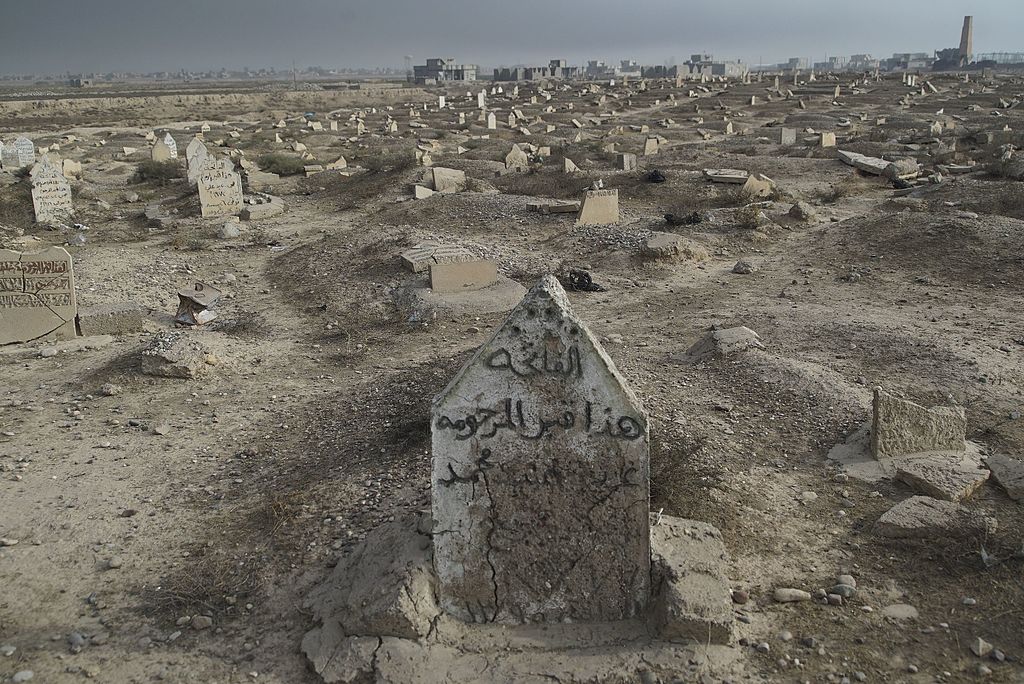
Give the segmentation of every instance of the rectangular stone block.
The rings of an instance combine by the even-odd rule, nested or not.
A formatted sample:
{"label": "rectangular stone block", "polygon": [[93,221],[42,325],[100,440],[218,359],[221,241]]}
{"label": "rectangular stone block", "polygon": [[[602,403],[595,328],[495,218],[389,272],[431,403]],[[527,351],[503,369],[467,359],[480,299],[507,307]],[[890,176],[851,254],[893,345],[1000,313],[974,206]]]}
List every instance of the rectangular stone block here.
{"label": "rectangular stone block", "polygon": [[497,269],[495,261],[485,260],[474,260],[461,262],[435,263],[430,265],[430,271],[431,289],[437,292],[458,292],[481,289],[497,283]]}

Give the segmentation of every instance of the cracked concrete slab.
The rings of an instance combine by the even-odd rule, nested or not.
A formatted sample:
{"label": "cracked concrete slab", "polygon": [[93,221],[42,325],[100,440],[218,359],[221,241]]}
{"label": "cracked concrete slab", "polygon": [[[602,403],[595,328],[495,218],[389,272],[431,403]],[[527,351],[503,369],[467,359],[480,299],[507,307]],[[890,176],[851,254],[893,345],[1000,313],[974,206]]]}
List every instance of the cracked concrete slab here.
{"label": "cracked concrete slab", "polygon": [[41,340],[64,340],[76,337],[76,297],[71,255],[63,247],[51,247],[37,252],[18,252],[10,250],[0,250],[0,345]]}

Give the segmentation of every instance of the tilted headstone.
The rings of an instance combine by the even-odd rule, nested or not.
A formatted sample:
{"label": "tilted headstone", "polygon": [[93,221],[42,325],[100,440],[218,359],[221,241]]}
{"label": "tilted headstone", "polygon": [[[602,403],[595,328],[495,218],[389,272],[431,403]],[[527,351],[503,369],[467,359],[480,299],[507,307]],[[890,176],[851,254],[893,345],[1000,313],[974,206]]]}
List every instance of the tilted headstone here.
{"label": "tilted headstone", "polygon": [[515,623],[539,621],[611,621],[642,615],[650,590],[649,483],[649,438],[647,414],[592,334],[572,310],[563,288],[551,275],[536,284],[488,342],[484,344],[432,402],[432,498],[434,559],[442,607],[451,614],[466,621]]}
{"label": "tilted headstone", "polygon": [[190,184],[196,184],[200,170],[209,157],[209,153],[204,143],[198,138],[193,138],[186,148],[185,156],[186,156],[187,179]]}
{"label": "tilted headstone", "polygon": [[151,157],[154,162],[164,162],[172,160],[174,157],[169,146],[162,140],[157,140],[151,151]]}
{"label": "tilted headstone", "polygon": [[60,170],[52,164],[47,157],[42,162],[34,167],[31,173],[31,191],[36,223],[61,223],[67,221],[74,213],[70,184]]}
{"label": "tilted headstone", "polygon": [[42,339],[69,339],[75,337],[76,300],[71,256],[63,247],[52,247],[39,252],[25,253],[0,249],[0,345]]}
{"label": "tilted headstone", "polygon": [[600,225],[613,224],[619,222],[618,189],[614,190],[592,190],[586,192],[580,211],[576,221],[576,225]]}
{"label": "tilted headstone", "polygon": [[197,183],[203,217],[217,217],[234,215],[241,211],[243,204],[242,188],[240,175],[234,172],[232,162],[227,159],[217,159],[211,156],[201,168],[197,177]]}

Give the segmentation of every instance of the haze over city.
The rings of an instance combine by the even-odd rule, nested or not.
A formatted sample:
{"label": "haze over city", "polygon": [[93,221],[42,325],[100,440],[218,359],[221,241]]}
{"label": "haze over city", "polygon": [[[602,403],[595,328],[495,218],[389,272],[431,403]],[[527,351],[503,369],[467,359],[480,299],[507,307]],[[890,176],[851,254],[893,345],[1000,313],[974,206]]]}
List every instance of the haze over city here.
{"label": "haze over city", "polygon": [[120,0],[7,2],[4,11],[5,38],[0,44],[0,73],[39,73],[229,69],[321,65],[325,67],[402,67],[404,54],[420,62],[429,57],[449,57],[486,67],[565,60],[578,65],[588,59],[634,59],[651,65],[684,60],[690,53],[707,52],[720,58],[772,63],[795,57],[823,60],[826,56],[871,53],[877,58],[896,52],[929,52],[957,44],[961,16],[975,16],[975,52],[1021,50],[1024,3],[1014,0],[995,0],[967,3],[955,0],[865,1],[856,3],[737,0],[725,3],[642,0],[636,3],[613,0],[523,0],[513,3],[450,0],[440,3],[406,0],[359,2],[327,0],[178,0],[166,3]]}

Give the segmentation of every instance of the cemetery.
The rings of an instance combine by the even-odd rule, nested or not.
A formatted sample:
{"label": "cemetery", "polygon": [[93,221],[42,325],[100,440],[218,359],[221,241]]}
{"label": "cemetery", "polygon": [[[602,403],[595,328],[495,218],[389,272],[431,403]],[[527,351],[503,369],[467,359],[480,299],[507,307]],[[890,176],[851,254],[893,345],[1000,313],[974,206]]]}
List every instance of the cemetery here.
{"label": "cemetery", "polygon": [[354,87],[182,82],[47,95],[0,89],[0,682],[769,682],[1017,682],[1024,672],[1024,78],[1000,71],[798,71],[598,76],[582,69],[490,83],[468,65],[432,58],[441,67],[418,82],[367,80]]}

